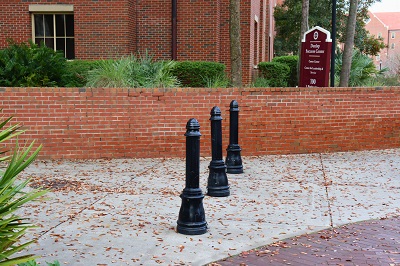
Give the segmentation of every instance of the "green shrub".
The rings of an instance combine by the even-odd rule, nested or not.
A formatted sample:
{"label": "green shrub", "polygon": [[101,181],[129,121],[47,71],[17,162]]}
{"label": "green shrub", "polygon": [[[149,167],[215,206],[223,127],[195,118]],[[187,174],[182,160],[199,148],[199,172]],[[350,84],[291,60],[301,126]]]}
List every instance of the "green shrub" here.
{"label": "green shrub", "polygon": [[82,87],[86,85],[87,81],[88,72],[93,69],[97,67],[99,63],[99,61],[93,60],[95,61],[83,60],[74,59],[76,60],[67,61],[66,64],[66,69],[64,74],[62,77],[62,85],[60,86],[67,87]]}
{"label": "green shrub", "polygon": [[282,56],[273,58],[272,62],[276,62],[284,64],[288,65],[290,69],[288,84],[289,87],[296,87],[298,84],[297,71],[299,59],[299,56],[295,55],[291,56]]}
{"label": "green shrub", "polygon": [[[384,78],[384,74],[387,69],[378,70],[374,64],[372,59],[367,55],[363,54],[358,50],[354,50],[352,56],[352,60],[350,72],[349,83],[349,87],[361,87],[380,86],[384,86],[386,82],[379,82],[378,78]],[[340,75],[342,67],[342,53],[338,53],[335,59],[335,86],[338,86],[340,79]]]}
{"label": "green shrub", "polygon": [[61,84],[61,80],[65,69],[66,60],[61,53],[56,52],[44,45],[39,46],[30,41],[28,45],[24,43],[19,44],[9,41],[9,47],[0,51],[0,86],[13,87],[22,87],[26,86],[33,87],[57,86]]}
{"label": "green shrub", "polygon": [[[23,263],[18,264],[18,266],[39,266],[39,264],[35,261],[37,260],[33,260]],[[46,262],[46,265],[49,266],[60,266],[60,265],[59,261],[55,260],[54,262]]]}
{"label": "green shrub", "polygon": [[269,81],[265,78],[260,77],[256,78],[256,79],[252,85],[252,87],[256,87],[263,88],[270,87]]}
{"label": "green shrub", "polygon": [[215,62],[199,61],[183,61],[181,62],[177,62],[176,66],[172,70],[172,74],[177,77],[181,84],[186,87],[207,87],[208,81],[216,78],[217,77],[225,77],[225,65],[220,63]]}
{"label": "green shrub", "polygon": [[[26,222],[27,218],[16,215],[16,212],[22,205],[39,197],[46,193],[46,191],[30,190],[29,192],[23,191],[29,182],[29,180],[22,181],[17,179],[20,172],[30,165],[36,157],[41,147],[37,148],[31,155],[29,155],[34,143],[25,148],[20,148],[17,143],[13,154],[9,156],[5,156],[6,150],[0,149],[0,162],[6,163],[6,169],[0,169],[0,265],[4,266],[22,263],[32,260],[35,257],[31,254],[25,255],[18,254],[34,241],[29,241],[25,243],[21,244],[19,242],[21,238],[32,225]],[[19,125],[5,126],[10,122],[11,118],[0,120],[0,144],[12,138],[16,137],[23,132],[19,130]]]}
{"label": "green shrub", "polygon": [[204,78],[204,79],[206,86],[204,87],[209,88],[225,88],[229,86],[230,82],[228,78],[225,73],[212,77],[208,77]]}
{"label": "green shrub", "polygon": [[122,59],[113,61],[111,60],[103,60],[99,61],[96,67],[88,72],[86,86],[93,87],[130,87],[129,72],[128,74],[129,58],[124,58]]}
{"label": "green shrub", "polygon": [[151,56],[146,53],[145,55],[138,58],[132,55],[131,56],[122,58],[118,60],[100,60],[93,70],[88,71],[87,80],[87,86],[94,87],[133,87],[160,88],[175,87],[179,86],[178,80],[171,72],[176,63],[173,61],[153,61]]}
{"label": "green shrub", "polygon": [[267,79],[270,86],[271,87],[286,87],[288,84],[288,80],[290,72],[290,69],[288,65],[277,62],[262,62],[258,64],[258,67],[260,71],[261,77]]}

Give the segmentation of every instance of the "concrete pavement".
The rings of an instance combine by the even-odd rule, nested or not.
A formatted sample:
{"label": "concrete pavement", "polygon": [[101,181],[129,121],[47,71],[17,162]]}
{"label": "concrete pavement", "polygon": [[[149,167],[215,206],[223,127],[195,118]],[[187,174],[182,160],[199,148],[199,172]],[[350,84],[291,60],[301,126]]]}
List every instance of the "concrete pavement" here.
{"label": "concrete pavement", "polygon": [[[38,242],[32,245],[29,251],[42,256],[38,262],[59,260],[62,265],[204,265],[261,246],[292,237],[354,222],[393,216],[400,213],[400,149],[321,154],[250,157],[243,157],[244,173],[239,175],[228,175],[232,195],[224,198],[205,197],[203,201],[208,227],[207,233],[199,236],[189,236],[176,233],[176,223],[181,203],[179,196],[185,186],[185,161],[181,159],[126,159],[71,161],[37,161],[24,172],[23,177],[32,177],[32,186],[44,186],[51,190],[44,201],[31,203],[24,208],[24,213],[35,224],[40,225],[29,235],[38,238]],[[206,194],[209,158],[201,158],[200,186]]]}

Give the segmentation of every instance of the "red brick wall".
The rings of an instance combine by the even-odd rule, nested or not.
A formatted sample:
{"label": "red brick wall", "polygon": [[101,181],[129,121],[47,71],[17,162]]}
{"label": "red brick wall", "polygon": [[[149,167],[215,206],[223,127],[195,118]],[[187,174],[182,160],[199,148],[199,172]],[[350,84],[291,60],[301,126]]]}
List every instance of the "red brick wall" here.
{"label": "red brick wall", "polygon": [[388,88],[303,88],[187,89],[183,88],[169,89],[106,89],[62,88],[0,88],[0,107],[4,116],[14,115],[14,122],[20,122],[26,129],[26,133],[20,137],[20,143],[34,139],[45,146],[39,155],[43,158],[68,158],[171,157],[175,156],[184,157],[186,122],[193,117],[197,118],[201,126],[201,156],[210,156],[210,109],[216,105],[221,108],[223,119],[223,148],[229,144],[229,104],[234,99],[238,101],[240,109],[239,143],[243,150],[241,155],[255,155],[324,152],[389,148],[400,147],[400,88],[386,87]]}
{"label": "red brick wall", "polygon": [[139,0],[137,3],[137,10],[136,14],[137,22],[137,48],[139,53],[143,54],[147,51],[150,55],[154,55],[158,59],[170,60],[172,55],[171,46],[171,29],[172,25],[171,18],[172,14],[171,5],[171,1],[159,0],[147,1],[149,0]]}
{"label": "red brick wall", "polygon": [[[77,59],[84,59],[117,58],[138,52],[144,55],[146,51],[156,59],[171,59],[172,54],[171,47],[171,2],[162,0],[104,0],[100,1],[82,0],[9,0],[0,2],[0,49],[7,46],[6,39],[11,38],[18,42],[25,42],[32,37],[32,28],[29,10],[29,5],[38,4],[69,4],[74,5],[75,37],[75,55]],[[177,50],[178,60],[201,60],[221,62],[227,66],[227,72],[230,72],[229,23],[229,0],[206,1],[202,0],[177,1]],[[254,45],[253,27],[255,14],[260,18],[259,27],[259,36],[262,32],[262,16],[264,11],[260,11],[260,0],[242,1],[241,6],[243,70],[243,84],[250,84],[253,67]],[[266,44],[260,43],[260,52]],[[264,40],[260,35],[259,40]]]}
{"label": "red brick wall", "polygon": [[29,39],[32,39],[32,30],[31,19],[29,11],[29,5],[38,4],[74,4],[75,38],[75,52],[76,58],[81,59],[118,58],[124,55],[128,55],[134,51],[132,46],[134,33],[132,13],[129,8],[134,5],[134,0],[105,0],[101,1],[73,0],[66,1],[60,0],[32,0],[28,1],[16,0],[0,1],[0,49],[7,46],[6,40],[11,38],[17,42],[25,42]]}

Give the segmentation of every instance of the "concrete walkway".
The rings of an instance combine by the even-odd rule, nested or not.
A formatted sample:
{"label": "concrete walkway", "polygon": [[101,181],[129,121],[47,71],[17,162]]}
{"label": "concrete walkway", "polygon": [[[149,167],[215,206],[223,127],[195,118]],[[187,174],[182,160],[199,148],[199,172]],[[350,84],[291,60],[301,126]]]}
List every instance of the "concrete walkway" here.
{"label": "concrete walkway", "polygon": [[[181,203],[180,195],[185,185],[185,161],[181,159],[129,159],[66,161],[36,161],[23,175],[32,177],[32,186],[45,186],[51,190],[46,201],[32,203],[24,209],[24,214],[31,218],[32,222],[40,226],[31,233],[39,241],[32,245],[29,251],[42,256],[38,262],[58,260],[62,265],[205,265],[261,246],[308,233],[361,221],[395,216],[400,213],[400,149],[341,153],[251,157],[243,157],[244,173],[239,175],[228,175],[232,195],[224,198],[205,197],[203,202],[209,229],[206,234],[193,237],[176,233],[176,223]],[[209,158],[202,158],[200,186],[206,194]]]}

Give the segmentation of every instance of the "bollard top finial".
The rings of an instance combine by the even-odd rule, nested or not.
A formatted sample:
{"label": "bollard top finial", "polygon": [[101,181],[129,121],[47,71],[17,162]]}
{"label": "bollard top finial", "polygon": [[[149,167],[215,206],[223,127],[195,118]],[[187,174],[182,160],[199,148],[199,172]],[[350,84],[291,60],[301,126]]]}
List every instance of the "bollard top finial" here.
{"label": "bollard top finial", "polygon": [[236,100],[232,100],[230,104],[230,111],[239,111],[239,106],[237,101]]}
{"label": "bollard top finial", "polygon": [[187,132],[186,130],[185,136],[201,136],[199,129],[200,129],[200,125],[196,118],[192,118],[190,119],[189,119],[186,125]]}
{"label": "bollard top finial", "polygon": [[210,120],[222,120],[221,113],[221,111],[219,107],[218,106],[214,106],[211,111],[210,113],[211,115]]}

